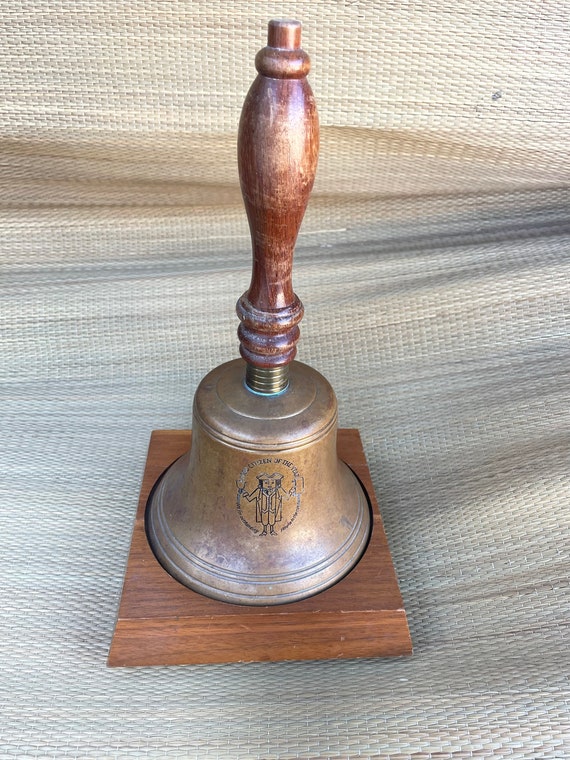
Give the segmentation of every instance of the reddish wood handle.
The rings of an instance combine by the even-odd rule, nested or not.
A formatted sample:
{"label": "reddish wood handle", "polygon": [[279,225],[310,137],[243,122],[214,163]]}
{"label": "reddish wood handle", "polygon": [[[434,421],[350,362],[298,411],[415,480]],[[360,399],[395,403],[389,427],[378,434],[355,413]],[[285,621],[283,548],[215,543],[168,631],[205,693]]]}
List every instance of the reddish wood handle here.
{"label": "reddish wood handle", "polygon": [[314,98],[306,77],[310,67],[309,56],[300,48],[301,26],[299,22],[278,20],[269,22],[268,45],[257,54],[255,62],[259,73],[246,98],[241,115],[238,138],[238,163],[241,187],[250,228],[253,252],[252,280],[249,289],[238,301],[237,312],[241,322],[238,332],[241,354],[251,366],[263,368],[276,368],[288,364],[295,357],[303,306],[292,288],[292,268],[294,247],[313,184],[317,162],[319,137],[318,120]]}

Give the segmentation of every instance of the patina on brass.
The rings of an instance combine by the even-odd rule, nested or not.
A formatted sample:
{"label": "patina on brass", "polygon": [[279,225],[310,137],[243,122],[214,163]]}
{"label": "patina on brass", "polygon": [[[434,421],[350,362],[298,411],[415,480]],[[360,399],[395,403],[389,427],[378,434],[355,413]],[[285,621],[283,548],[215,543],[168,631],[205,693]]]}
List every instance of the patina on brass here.
{"label": "patina on brass", "polygon": [[172,576],[197,591],[221,601],[253,605],[273,605],[304,599],[334,584],[356,564],[368,542],[371,520],[367,498],[354,473],[336,456],[337,402],[330,384],[315,370],[294,360],[303,306],[291,287],[293,249],[315,175],[318,144],[318,122],[313,95],[306,80],[310,59],[300,48],[300,23],[274,20],[269,26],[268,46],[255,57],[259,74],[246,98],[238,138],[240,179],[251,231],[254,255],[251,286],[237,303],[241,357],[212,370],[199,385],[194,399],[192,450],[171,466],[152,493],[147,512],[147,535],[157,558]]}
{"label": "patina on brass", "polygon": [[155,555],[171,575],[186,585],[210,597],[241,604],[264,605],[291,602],[319,592],[345,575],[362,554],[368,539],[370,519],[368,501],[354,473],[336,457],[337,405],[332,387],[319,373],[298,361],[290,365],[289,385],[282,394],[265,397],[253,394],[244,383],[244,361],[236,359],[211,371],[199,385],[194,402],[192,450],[169,469],[156,488],[148,515],[147,529]]}

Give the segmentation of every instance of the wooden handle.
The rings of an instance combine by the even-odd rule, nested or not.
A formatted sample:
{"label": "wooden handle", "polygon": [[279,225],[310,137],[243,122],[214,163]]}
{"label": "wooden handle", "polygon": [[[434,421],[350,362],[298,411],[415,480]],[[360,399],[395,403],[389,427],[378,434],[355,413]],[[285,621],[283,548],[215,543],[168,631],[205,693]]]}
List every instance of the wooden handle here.
{"label": "wooden handle", "polygon": [[268,29],[268,45],[257,54],[255,62],[259,74],[250,89],[243,106],[238,135],[238,163],[241,187],[250,228],[253,252],[252,280],[249,289],[238,301],[237,312],[241,322],[238,331],[241,355],[254,368],[273,369],[285,366],[295,357],[303,306],[292,288],[292,268],[294,247],[313,184],[317,164],[319,133],[315,101],[306,77],[310,67],[309,56],[300,48],[301,26],[298,21],[272,20]]}

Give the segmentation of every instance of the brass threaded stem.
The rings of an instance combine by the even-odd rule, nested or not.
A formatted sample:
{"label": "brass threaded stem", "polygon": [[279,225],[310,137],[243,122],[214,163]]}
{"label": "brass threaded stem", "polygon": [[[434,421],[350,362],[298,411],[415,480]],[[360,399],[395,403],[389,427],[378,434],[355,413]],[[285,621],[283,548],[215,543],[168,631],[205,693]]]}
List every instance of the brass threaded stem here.
{"label": "brass threaded stem", "polygon": [[282,365],[277,367],[261,368],[248,363],[246,370],[246,385],[251,391],[265,395],[272,395],[280,393],[287,388],[289,381],[289,365]]}

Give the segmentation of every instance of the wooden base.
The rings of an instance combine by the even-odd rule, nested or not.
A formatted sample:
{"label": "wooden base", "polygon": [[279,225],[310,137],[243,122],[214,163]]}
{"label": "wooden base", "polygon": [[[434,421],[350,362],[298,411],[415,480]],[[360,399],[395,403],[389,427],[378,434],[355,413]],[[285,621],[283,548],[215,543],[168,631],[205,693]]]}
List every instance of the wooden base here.
{"label": "wooden base", "polygon": [[405,613],[358,430],[344,429],[338,433],[338,454],[360,478],[370,498],[374,517],[371,539],[364,556],[353,570],[334,586],[308,599],[285,605],[266,607],[239,606],[209,599],[187,588],[172,578],[156,560],[147,541],[144,522],[145,509],[151,489],[164,470],[190,447],[191,431],[152,431],[117,622],[108,659],[109,666],[135,666],[370,657],[411,654],[412,647]]}

